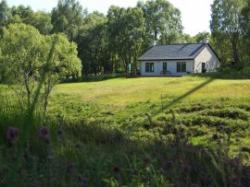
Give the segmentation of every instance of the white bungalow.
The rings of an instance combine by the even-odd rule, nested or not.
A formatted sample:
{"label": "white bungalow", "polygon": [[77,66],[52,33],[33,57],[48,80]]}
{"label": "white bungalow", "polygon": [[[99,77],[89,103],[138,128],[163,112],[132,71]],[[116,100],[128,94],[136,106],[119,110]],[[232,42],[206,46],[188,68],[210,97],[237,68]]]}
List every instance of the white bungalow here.
{"label": "white bungalow", "polygon": [[162,45],[158,45],[154,46],[149,49],[139,58],[140,66],[140,74],[143,76],[153,76],[170,75],[177,76],[192,73],[198,73],[215,72],[220,65],[219,59],[212,47],[207,43],[197,43],[193,44],[182,44]]}

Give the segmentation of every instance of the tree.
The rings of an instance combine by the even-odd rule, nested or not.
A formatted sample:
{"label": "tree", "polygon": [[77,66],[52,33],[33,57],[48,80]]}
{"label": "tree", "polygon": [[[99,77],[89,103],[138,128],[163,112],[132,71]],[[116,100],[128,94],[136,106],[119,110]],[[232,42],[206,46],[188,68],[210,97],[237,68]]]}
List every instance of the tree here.
{"label": "tree", "polygon": [[[73,76],[79,73],[81,68],[80,61],[77,57],[76,45],[74,43],[70,43],[64,35],[57,35],[47,36],[41,35],[37,29],[31,26],[23,24],[10,24],[4,31],[3,36],[0,43],[1,55],[0,63],[3,68],[3,81],[8,84],[14,86],[15,90],[19,97],[25,104],[27,111],[34,107],[34,103],[42,98],[48,98],[50,91],[57,82],[67,76],[73,75]],[[40,92],[40,88],[44,88],[45,92]],[[18,85],[19,89],[16,89],[16,85]],[[45,102],[44,106],[47,107]]]}
{"label": "tree", "polygon": [[31,26],[27,26],[23,24],[14,24],[5,29],[4,30],[3,38],[1,41],[1,47],[2,57],[1,62],[4,70],[3,79],[6,83],[12,84],[16,84],[21,83],[24,89],[19,89],[20,93],[18,94],[21,95],[26,94],[26,102],[29,108],[31,102],[32,94],[34,90],[34,81],[38,78],[38,74],[39,74],[38,70],[41,65],[41,62],[45,60],[44,57],[44,50],[42,47],[42,37],[38,31]]}
{"label": "tree", "polygon": [[48,45],[47,48],[48,50],[51,45],[52,47],[53,42],[56,41],[54,50],[53,54],[53,58],[50,63],[47,70],[45,79],[44,84],[44,92],[43,96],[44,100],[44,109],[45,113],[47,111],[48,101],[49,96],[51,92],[55,85],[61,81],[62,81],[69,78],[77,80],[81,74],[81,62],[79,58],[77,56],[77,47],[75,43],[69,41],[66,36],[65,34],[53,34],[53,35],[45,37],[45,41]]}
{"label": "tree", "polygon": [[26,7],[21,5],[21,6],[16,7],[12,7],[11,10],[12,17],[10,21],[10,23],[23,23],[31,25],[35,27],[39,30],[40,33],[44,34],[48,34],[51,32],[53,25],[52,27],[51,21],[51,17],[49,13],[43,12],[42,11],[34,12],[30,7]]}
{"label": "tree", "polygon": [[[239,49],[240,45],[240,41],[242,33],[242,26],[241,28],[242,17],[241,13],[243,6],[244,5],[243,0],[215,0],[212,6],[212,18],[210,26],[213,38],[213,40],[215,40],[216,45],[221,45],[219,44],[223,41],[224,46],[226,46],[225,44],[229,42],[230,46],[229,50],[231,51],[232,61],[231,61],[233,66],[238,65],[239,65],[240,61],[240,53]],[[218,49],[221,46],[217,46]]]}
{"label": "tree", "polygon": [[93,72],[95,75],[103,70],[102,69],[103,67],[105,72],[111,68],[108,66],[110,57],[109,52],[108,46],[107,29],[107,18],[102,14],[98,12],[94,12],[88,15],[87,15],[85,19],[84,18],[84,23],[80,31],[79,42],[79,51],[81,51],[80,56],[84,60],[83,65],[83,70],[86,77],[87,77],[88,73]]}
{"label": "tree", "polygon": [[197,34],[194,36],[194,39],[197,44],[198,43],[204,42],[208,42],[210,38],[210,33],[208,32],[201,32]]}
{"label": "tree", "polygon": [[195,38],[188,34],[181,34],[177,41],[175,42],[180,43],[195,43]]}
{"label": "tree", "polygon": [[84,16],[84,12],[82,7],[78,1],[74,0],[59,0],[57,7],[52,10],[52,14],[51,16],[53,27],[53,33],[57,33],[62,32],[66,34],[71,41],[76,41],[79,33],[80,27],[81,27]]}
{"label": "tree", "polygon": [[128,66],[131,62],[134,66],[135,71],[136,69],[136,60],[142,51],[143,47],[143,42],[145,31],[145,21],[142,10],[139,8],[128,8],[128,9],[112,6],[108,12],[108,26],[109,40],[113,47],[114,53],[116,53],[123,64],[125,72],[128,76]]}
{"label": "tree", "polygon": [[31,7],[27,6],[19,5],[21,6],[13,7],[11,9],[11,14],[12,16],[11,23],[25,23],[31,18],[33,14],[33,9],[32,11]]}
{"label": "tree", "polygon": [[152,45],[152,43],[168,44],[173,43],[179,38],[182,32],[183,27],[182,26],[181,19],[181,15],[180,11],[167,1],[165,0],[149,0],[151,1],[146,1],[146,3],[140,2],[138,3],[138,7],[142,8],[146,21],[147,40],[146,45]]}
{"label": "tree", "polygon": [[3,28],[8,22],[11,16],[8,6],[5,0],[4,0],[0,2],[0,33]]}
{"label": "tree", "polygon": [[245,64],[246,62],[246,65],[250,66],[250,52],[249,54],[250,48],[250,0],[247,0],[247,1],[244,8],[242,10],[242,16],[243,16],[241,25],[243,30],[243,45],[241,50],[244,52],[243,59],[242,59]]}
{"label": "tree", "polygon": [[50,34],[51,30],[52,30],[53,26],[51,22],[51,15],[45,12],[39,11],[38,12],[34,12],[30,18],[25,22],[23,23],[29,24],[37,28],[41,34]]}

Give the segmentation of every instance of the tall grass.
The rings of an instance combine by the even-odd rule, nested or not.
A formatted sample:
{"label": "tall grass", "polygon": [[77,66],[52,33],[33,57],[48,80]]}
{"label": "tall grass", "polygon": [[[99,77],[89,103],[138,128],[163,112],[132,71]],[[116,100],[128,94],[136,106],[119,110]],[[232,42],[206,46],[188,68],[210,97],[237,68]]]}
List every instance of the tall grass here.
{"label": "tall grass", "polygon": [[[63,105],[58,105],[60,98],[53,97],[54,106],[51,107],[47,116],[40,115],[39,109],[35,110],[25,149],[19,155],[18,148],[20,139],[23,132],[22,126],[26,121],[27,114],[16,105],[16,100],[6,94],[1,104],[0,119],[1,135],[3,140],[0,146],[0,186],[7,186],[145,186],[249,186],[249,167],[246,161],[249,154],[249,150],[246,145],[243,150],[239,150],[233,155],[229,155],[233,145],[241,146],[241,138],[249,137],[249,105],[241,101],[236,104],[230,99],[223,100],[219,99],[212,102],[198,100],[194,102],[181,100],[194,92],[190,91],[171,98],[162,98],[161,102],[155,102],[147,101],[128,105],[116,111],[110,106],[103,109],[103,106],[66,99],[60,101]],[[19,134],[15,142],[9,142],[5,135],[10,126],[20,128]],[[194,143],[200,137],[206,139],[199,143]],[[17,170],[16,162],[20,163]],[[235,142],[238,137],[240,142]],[[202,88],[202,84],[196,88]],[[72,111],[74,118],[70,116]]]}

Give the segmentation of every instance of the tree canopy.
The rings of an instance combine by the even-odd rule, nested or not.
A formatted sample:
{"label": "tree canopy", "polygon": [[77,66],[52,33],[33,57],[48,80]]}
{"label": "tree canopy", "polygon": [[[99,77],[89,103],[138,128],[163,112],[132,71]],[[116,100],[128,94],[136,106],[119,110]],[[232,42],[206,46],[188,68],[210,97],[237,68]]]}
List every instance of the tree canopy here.
{"label": "tree canopy", "polygon": [[[2,75],[2,80],[10,85],[17,84],[21,86],[19,90],[19,95],[25,95],[25,102],[29,108],[34,98],[35,91],[43,78],[45,87],[49,81],[52,86],[60,80],[68,76],[79,76],[81,68],[81,63],[77,56],[76,45],[68,41],[68,40],[64,34],[56,34],[49,36],[41,35],[38,30],[32,26],[21,23],[21,24],[15,23],[17,24],[10,24],[3,32],[3,36],[0,41],[1,56],[0,60]],[[54,49],[52,55],[50,52],[52,45]],[[48,61],[48,56],[51,56],[49,62]]]}
{"label": "tree canopy", "polygon": [[172,4],[165,0],[151,0],[149,1],[144,2],[146,3],[140,2],[138,3],[138,7],[142,8],[146,22],[146,26],[147,38],[148,39],[150,43],[154,42],[162,44],[167,44],[175,42],[182,33],[183,25],[182,27],[181,18],[181,14],[179,10],[172,5]]}
{"label": "tree canopy", "polygon": [[184,33],[181,18],[181,12],[167,0],[159,0],[139,1],[135,7],[125,8],[111,6],[108,11],[107,16],[97,11],[88,13],[77,0],[59,0],[57,5],[51,12],[35,11],[28,6],[19,6],[9,7],[6,1],[0,1],[0,37],[3,33],[3,30],[11,24],[21,23],[35,27],[40,33],[51,37],[55,34],[63,33],[69,41],[74,41],[76,45],[76,55],[81,59],[82,65],[82,74],[87,78],[89,74],[97,75],[105,73],[127,72],[136,73],[138,68],[137,61],[138,57],[147,49],[153,45],[160,44],[210,42],[217,52],[222,62],[222,66],[232,66],[238,68],[243,67],[249,63],[250,56],[249,51],[250,41],[249,0],[215,0],[211,8],[212,12],[210,25],[211,29],[211,34],[207,32],[201,32],[194,36]]}
{"label": "tree canopy", "polygon": [[58,3],[57,7],[52,10],[51,17],[52,22],[53,26],[53,32],[55,33],[62,32],[66,34],[70,40],[74,40],[75,41],[79,33],[80,28],[82,24],[84,13],[83,9],[79,2],[75,0],[59,0]]}
{"label": "tree canopy", "polygon": [[145,33],[144,27],[145,21],[142,10],[139,8],[130,8],[126,9],[113,6],[110,9],[108,13],[108,21],[109,19],[108,26],[109,40],[112,44],[113,48],[113,52],[118,55],[122,62],[125,70],[128,74],[128,64],[132,62],[136,63],[136,59],[142,51],[143,42],[143,38]]}
{"label": "tree canopy", "polygon": [[215,0],[212,6],[212,10],[211,23],[210,25],[214,44],[219,53],[223,58],[224,63],[230,63],[234,66],[239,66],[242,61],[242,57],[247,54],[242,54],[240,48],[242,48],[244,44],[243,39],[242,41],[244,26],[242,25],[243,21],[243,10],[246,5],[245,0]]}

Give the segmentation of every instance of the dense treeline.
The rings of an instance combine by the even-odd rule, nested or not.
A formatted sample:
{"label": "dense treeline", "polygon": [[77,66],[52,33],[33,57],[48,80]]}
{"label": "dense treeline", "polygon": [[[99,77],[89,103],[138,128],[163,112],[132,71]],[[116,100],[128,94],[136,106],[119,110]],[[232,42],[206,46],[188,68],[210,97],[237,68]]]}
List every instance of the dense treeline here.
{"label": "dense treeline", "polygon": [[[122,8],[111,5],[107,15],[97,12],[88,13],[76,0],[59,0],[58,5],[49,13],[40,11],[36,12],[29,7],[20,6],[16,7],[8,7],[4,0],[0,5],[0,13],[1,19],[0,24],[1,30],[8,25],[12,23],[23,23],[31,25],[35,27],[43,34],[63,33],[67,35],[68,39],[76,43],[78,47],[78,55],[82,62],[82,74],[85,78],[90,74],[111,73],[128,72],[125,70],[132,69],[135,74],[137,67],[137,57],[146,49],[155,43],[164,44],[182,42],[194,42],[196,39],[182,33],[181,12],[166,0],[152,0],[145,3],[139,1],[137,6],[133,8]],[[198,40],[203,40],[208,37],[206,33],[199,35]],[[128,64],[131,64],[130,69]]]}
{"label": "dense treeline", "polygon": [[221,57],[222,65],[225,67],[231,66],[238,69],[248,66],[250,66],[250,0],[215,0],[212,6],[212,11],[210,27],[211,27],[212,38],[212,42],[220,57]]}
{"label": "dense treeline", "polygon": [[59,0],[58,5],[50,12],[34,11],[29,7],[22,6],[14,7],[9,7],[5,1],[0,2],[0,32],[2,33],[3,28],[12,23],[22,23],[31,25],[37,28],[41,34],[49,35],[56,33],[63,33],[67,36],[69,40],[77,44],[78,56],[82,62],[82,76],[86,77],[91,74],[96,75],[106,73],[110,73],[129,72],[136,73],[138,68],[137,59],[142,53],[145,50],[154,44],[163,44],[197,42],[209,40],[215,48],[219,55],[224,66],[232,65],[241,68],[249,63],[249,43],[249,29],[249,0],[215,0],[212,6],[211,33],[202,32],[193,37],[183,33],[183,28],[181,20],[181,12],[166,0],[152,0],[144,2],[139,1],[136,7],[130,8],[124,8],[111,6],[106,16],[99,12],[94,12],[90,13],[82,7],[77,0]]}

